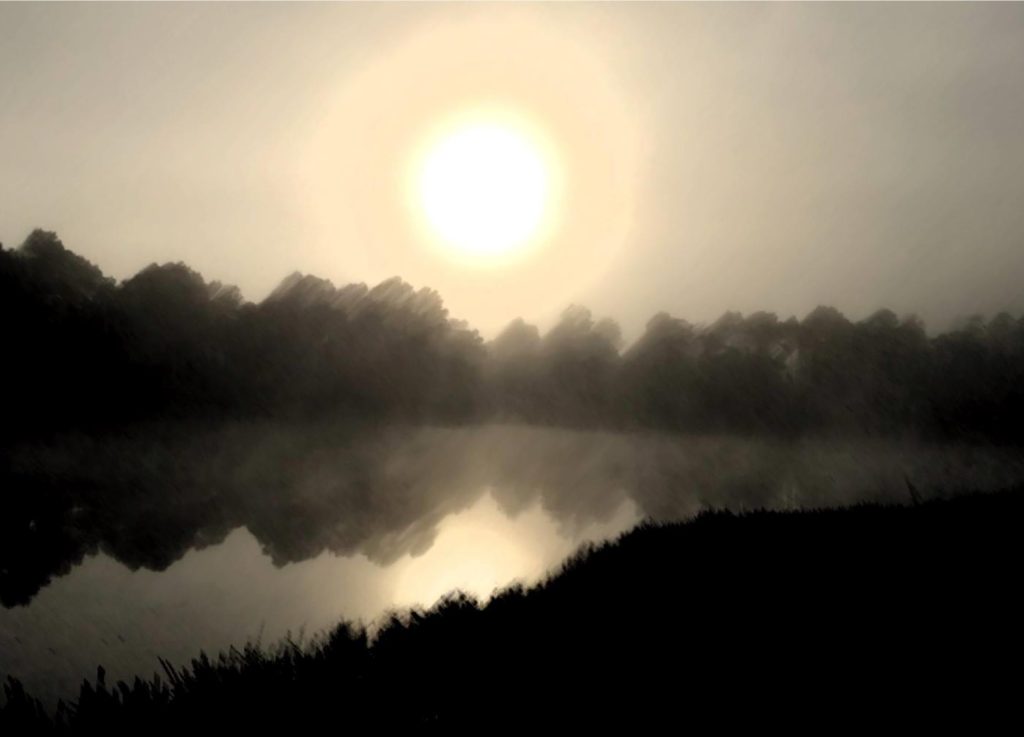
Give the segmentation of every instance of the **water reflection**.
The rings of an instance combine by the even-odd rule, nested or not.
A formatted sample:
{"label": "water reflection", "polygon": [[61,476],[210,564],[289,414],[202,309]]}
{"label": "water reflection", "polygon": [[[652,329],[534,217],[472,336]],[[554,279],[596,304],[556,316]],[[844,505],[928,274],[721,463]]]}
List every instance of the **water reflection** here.
{"label": "water reflection", "polygon": [[560,526],[536,503],[512,516],[502,510],[493,495],[485,492],[473,506],[441,521],[433,546],[418,555],[405,554],[389,565],[380,565],[361,555],[342,557],[326,552],[305,561],[275,566],[251,532],[243,528],[232,531],[221,544],[191,551],[164,571],[132,570],[104,554],[90,556],[69,575],[57,579],[24,608],[0,609],[0,673],[16,673],[34,693],[47,700],[76,695],[81,679],[102,662],[112,678],[151,674],[158,666],[157,655],[182,664],[202,650],[213,653],[251,639],[272,642],[289,633],[296,638],[322,631],[344,618],[370,623],[394,607],[427,606],[455,587],[485,598],[496,588],[518,581],[528,584],[538,580],[584,542],[611,538],[633,526],[640,519],[633,504],[624,502],[611,519],[576,529]]}
{"label": "water reflection", "polygon": [[908,441],[773,441],[753,438],[580,432],[512,426],[465,428],[366,428],[245,424],[219,428],[165,427],[112,438],[64,438],[49,445],[5,449],[0,477],[5,495],[0,531],[0,674],[16,673],[39,696],[70,695],[100,661],[114,679],[154,670],[157,655],[179,662],[257,637],[274,641],[288,631],[313,633],[343,618],[370,621],[392,606],[427,605],[453,587],[485,597],[494,586],[537,579],[584,541],[614,536],[641,519],[680,520],[708,507],[737,509],[823,507],[866,501],[907,502],[911,484],[920,497],[1003,488],[1024,483],[1024,460],[1011,450],[963,445],[932,446]]}
{"label": "water reflection", "polygon": [[483,600],[496,589],[517,581],[527,585],[534,583],[583,544],[613,538],[631,528],[641,520],[638,510],[631,500],[624,500],[612,518],[598,522],[594,521],[577,530],[559,526],[537,503],[513,517],[501,509],[492,494],[487,494],[471,508],[448,517],[440,524],[437,537],[430,549],[420,556],[406,556],[395,564],[396,574],[392,600],[397,607],[429,606],[446,593],[458,588]]}

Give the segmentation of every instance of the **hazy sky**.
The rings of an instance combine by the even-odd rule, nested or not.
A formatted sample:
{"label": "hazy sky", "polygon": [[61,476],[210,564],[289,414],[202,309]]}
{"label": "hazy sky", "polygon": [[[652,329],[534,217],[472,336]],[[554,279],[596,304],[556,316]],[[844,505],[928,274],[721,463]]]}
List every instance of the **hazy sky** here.
{"label": "hazy sky", "polygon": [[[399,4],[148,5],[6,4],[0,6],[0,240],[13,247],[35,226],[57,231],[67,245],[121,279],[149,263],[184,260],[208,278],[238,284],[249,299],[259,299],[296,268],[339,281],[379,281],[394,274],[440,291],[454,316],[467,319],[488,335],[517,315],[546,324],[566,304],[578,301],[619,320],[630,338],[660,309],[698,322],[729,309],[803,315],[819,303],[833,304],[857,319],[882,306],[920,313],[934,329],[962,314],[1024,308],[1024,4],[576,4],[504,6]],[[396,180],[406,145],[444,114],[483,96],[517,107],[547,132],[566,169],[565,227],[522,266],[498,269],[464,268],[438,257],[404,227]]]}

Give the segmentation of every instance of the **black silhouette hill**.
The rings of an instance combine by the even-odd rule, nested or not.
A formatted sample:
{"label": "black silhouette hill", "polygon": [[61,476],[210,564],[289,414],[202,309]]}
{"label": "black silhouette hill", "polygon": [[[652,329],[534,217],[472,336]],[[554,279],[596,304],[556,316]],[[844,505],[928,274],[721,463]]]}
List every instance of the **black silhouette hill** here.
{"label": "black silhouette hill", "polygon": [[163,674],[131,683],[107,683],[102,671],[83,685],[78,700],[50,714],[12,679],[7,681],[0,725],[8,735],[51,730],[71,734],[178,734],[197,729],[253,731],[328,728],[339,732],[395,729],[649,728],[802,726],[815,728],[956,725],[961,717],[978,729],[1015,704],[1019,695],[1022,606],[1018,591],[1022,489],[902,506],[864,505],[833,511],[705,513],[689,523],[638,528],[614,543],[582,551],[538,587],[506,589],[483,606],[454,593],[430,611],[395,614],[370,638],[365,630],[346,623],[306,644],[288,640],[268,649],[254,644],[210,658],[203,654],[183,668],[163,661]]}

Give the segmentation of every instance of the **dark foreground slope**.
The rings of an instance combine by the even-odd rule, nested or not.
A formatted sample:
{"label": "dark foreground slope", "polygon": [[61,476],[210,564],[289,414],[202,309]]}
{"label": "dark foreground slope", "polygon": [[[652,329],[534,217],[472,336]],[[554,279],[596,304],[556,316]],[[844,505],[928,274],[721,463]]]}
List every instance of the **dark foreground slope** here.
{"label": "dark foreground slope", "polygon": [[[1019,490],[902,507],[866,506],[837,511],[745,514],[708,513],[687,524],[640,528],[615,543],[576,556],[561,573],[535,589],[506,591],[483,608],[456,596],[432,611],[389,621],[371,645],[363,631],[344,625],[311,646],[285,643],[270,651],[253,648],[196,660],[186,669],[165,666],[165,674],[146,683],[84,685],[77,705],[58,709],[58,727],[84,733],[186,734],[196,728],[241,731],[324,726],[327,732],[359,732],[390,727],[470,728],[480,731],[517,725],[618,726],[669,722],[684,726],[709,717],[721,726],[732,722],[799,721],[829,729],[868,719],[877,727],[909,727],[959,714],[976,725],[1019,699],[1021,676],[1020,530],[1024,493]],[[9,680],[0,729],[11,735],[55,726],[38,705]]]}

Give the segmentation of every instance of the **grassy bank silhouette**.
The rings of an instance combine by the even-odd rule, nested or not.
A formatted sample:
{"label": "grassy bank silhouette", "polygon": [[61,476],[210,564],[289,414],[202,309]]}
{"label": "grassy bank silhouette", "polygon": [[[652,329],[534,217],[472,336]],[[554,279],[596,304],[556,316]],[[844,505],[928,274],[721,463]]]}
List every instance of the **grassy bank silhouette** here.
{"label": "grassy bank silhouette", "polygon": [[53,714],[9,677],[0,714],[0,729],[9,735],[29,732],[179,734],[193,728],[269,730],[330,725],[339,731],[390,728],[488,729],[556,724],[575,727],[638,726],[712,718],[719,724],[759,722],[771,717],[806,720],[827,712],[831,719],[862,720],[894,708],[906,715],[922,707],[930,720],[969,704],[1012,704],[1021,649],[1018,585],[1023,489],[919,502],[918,491],[908,484],[907,506],[865,505],[830,511],[704,513],[688,523],[641,527],[610,544],[584,549],[536,588],[507,588],[482,605],[456,592],[429,611],[396,612],[372,633],[346,622],[307,643],[286,640],[268,648],[255,644],[209,657],[203,653],[184,668],[161,660],[162,674],[128,683],[107,683],[101,668],[74,703],[61,703]]}

